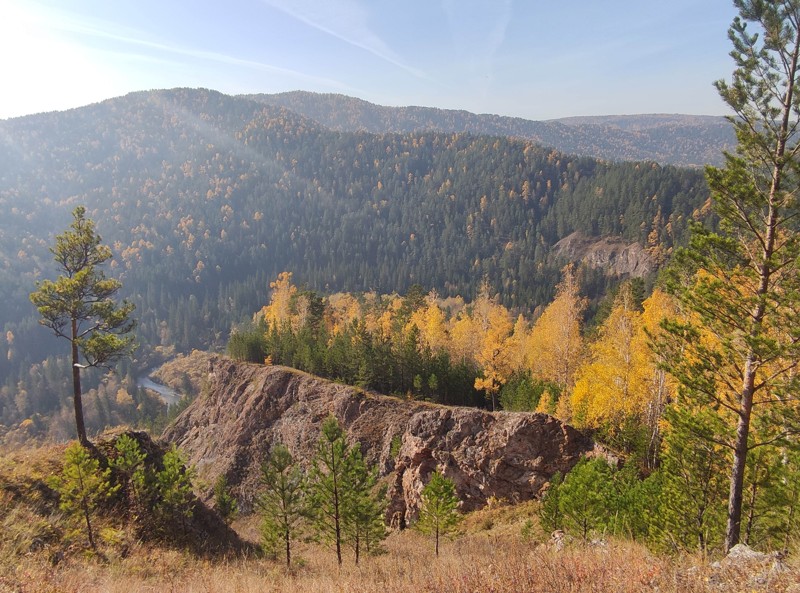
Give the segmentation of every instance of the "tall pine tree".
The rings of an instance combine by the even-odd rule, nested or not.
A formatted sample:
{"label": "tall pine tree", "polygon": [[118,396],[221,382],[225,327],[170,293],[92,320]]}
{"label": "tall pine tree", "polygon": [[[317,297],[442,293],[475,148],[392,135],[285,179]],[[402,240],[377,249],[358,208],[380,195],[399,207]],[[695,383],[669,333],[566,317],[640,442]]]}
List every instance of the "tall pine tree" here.
{"label": "tall pine tree", "polygon": [[[725,427],[711,438],[732,451],[725,542],[726,551],[739,542],[742,523],[743,494],[748,455],[754,448],[783,440],[792,430],[800,383],[797,367],[800,356],[800,216],[797,191],[800,185],[800,106],[800,0],[734,0],[739,12],[729,32],[736,66],[731,82],[719,81],[715,87],[735,114],[730,119],[736,130],[738,145],[735,154],[727,154],[724,168],[708,168],[706,173],[719,223],[719,231],[696,226],[689,247],[678,256],[685,274],[673,278],[672,288],[689,314],[687,322],[668,325],[674,341],[668,368],[681,384],[681,394],[703,407],[712,407],[725,419]],[[756,420],[761,429],[755,435]],[[751,34],[750,24],[758,30]]]}
{"label": "tall pine tree", "polygon": [[56,237],[56,246],[51,250],[61,273],[56,281],[45,280],[37,283],[37,290],[29,295],[41,316],[40,323],[53,331],[56,336],[64,338],[70,342],[73,386],[73,400],[78,439],[85,446],[88,442],[84,421],[80,370],[86,367],[108,367],[134,348],[134,340],[130,333],[135,325],[130,317],[135,305],[124,301],[118,304],[114,299],[122,284],[117,280],[106,278],[100,266],[112,257],[111,250],[101,243],[101,237],[95,232],[94,221],[85,218],[85,207],[77,207],[73,212],[73,222],[70,229]]}

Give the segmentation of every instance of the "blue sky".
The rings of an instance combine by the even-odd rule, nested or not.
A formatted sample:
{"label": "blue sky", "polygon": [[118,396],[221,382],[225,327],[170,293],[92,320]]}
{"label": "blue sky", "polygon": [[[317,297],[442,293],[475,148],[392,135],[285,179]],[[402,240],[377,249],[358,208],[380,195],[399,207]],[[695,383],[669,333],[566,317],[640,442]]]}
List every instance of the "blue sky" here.
{"label": "blue sky", "polygon": [[301,0],[68,0],[0,0],[0,81],[0,119],[45,111],[68,109],[138,90],[180,87],[206,87],[230,94],[304,90],[347,94],[383,105],[419,105],[539,119],[584,115],[655,113],[726,114],[727,110],[711,84],[716,79],[729,78],[733,68],[726,31],[735,13],[731,0]]}

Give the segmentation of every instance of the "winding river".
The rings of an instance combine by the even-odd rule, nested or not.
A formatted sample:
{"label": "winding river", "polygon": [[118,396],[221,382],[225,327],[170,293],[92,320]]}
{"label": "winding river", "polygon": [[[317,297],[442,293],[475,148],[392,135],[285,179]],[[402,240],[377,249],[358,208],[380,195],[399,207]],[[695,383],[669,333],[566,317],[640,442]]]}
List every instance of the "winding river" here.
{"label": "winding river", "polygon": [[166,386],[152,380],[149,375],[138,378],[136,384],[139,388],[156,391],[167,406],[171,406],[177,403],[181,398],[181,394]]}

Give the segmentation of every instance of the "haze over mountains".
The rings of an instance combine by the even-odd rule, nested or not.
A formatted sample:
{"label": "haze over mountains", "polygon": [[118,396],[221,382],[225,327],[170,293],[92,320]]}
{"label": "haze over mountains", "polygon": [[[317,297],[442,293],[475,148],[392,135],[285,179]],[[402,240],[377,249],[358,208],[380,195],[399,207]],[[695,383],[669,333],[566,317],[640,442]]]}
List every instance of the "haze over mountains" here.
{"label": "haze over mountains", "polygon": [[[685,237],[689,219],[701,216],[708,192],[699,167],[724,148],[724,119],[656,116],[563,122],[536,122],[423,108],[384,108],[346,97],[297,93],[273,96],[233,97],[206,90],[178,89],[135,93],[82,108],[1,121],[0,126],[0,323],[5,337],[0,343],[0,424],[19,421],[35,409],[57,409],[57,390],[38,386],[36,403],[14,397],[31,384],[31,367],[64,348],[38,324],[28,296],[38,278],[53,278],[55,271],[48,248],[71,221],[70,210],[82,204],[116,257],[109,273],[123,280],[125,294],[137,303],[139,362],[147,361],[156,347],[183,350],[224,345],[232,325],[250,317],[267,299],[267,285],[280,271],[291,270],[297,283],[319,291],[405,291],[413,284],[471,300],[484,277],[506,305],[529,312],[551,299],[564,262],[577,255],[562,247],[555,258],[550,248],[573,233],[632,246],[656,268]],[[605,269],[586,268],[580,272],[585,293],[597,299],[619,278]],[[654,162],[611,162],[626,155],[677,154],[682,150],[695,167],[682,169]],[[602,160],[571,154],[522,138],[526,136],[559,140],[576,153],[617,148]]]}

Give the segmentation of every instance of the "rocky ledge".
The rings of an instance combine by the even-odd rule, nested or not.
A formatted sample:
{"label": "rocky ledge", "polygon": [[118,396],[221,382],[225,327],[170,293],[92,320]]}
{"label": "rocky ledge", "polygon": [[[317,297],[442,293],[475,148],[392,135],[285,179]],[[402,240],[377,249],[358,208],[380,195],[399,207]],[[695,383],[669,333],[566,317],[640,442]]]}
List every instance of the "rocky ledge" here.
{"label": "rocky ledge", "polygon": [[259,487],[260,468],[273,444],[283,443],[304,464],[313,456],[322,421],[332,413],[346,429],[350,441],[359,443],[367,460],[378,465],[380,476],[388,482],[390,499],[387,519],[400,528],[417,516],[421,491],[430,473],[437,469],[454,481],[465,511],[483,507],[491,497],[517,502],[537,497],[555,472],[566,472],[584,456],[600,452],[589,437],[548,415],[530,413],[488,412],[471,408],[449,407],[379,395],[319,378],[284,367],[237,363],[223,357],[210,357],[207,362],[209,379],[206,390],[166,429],[163,437],[181,447],[208,485],[224,474],[245,509],[251,506]]}

